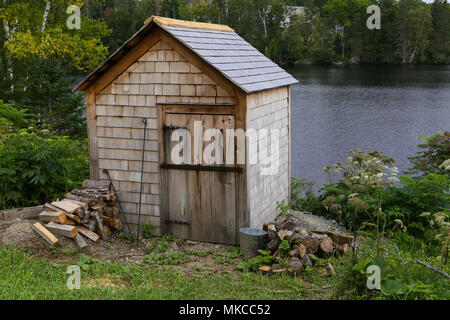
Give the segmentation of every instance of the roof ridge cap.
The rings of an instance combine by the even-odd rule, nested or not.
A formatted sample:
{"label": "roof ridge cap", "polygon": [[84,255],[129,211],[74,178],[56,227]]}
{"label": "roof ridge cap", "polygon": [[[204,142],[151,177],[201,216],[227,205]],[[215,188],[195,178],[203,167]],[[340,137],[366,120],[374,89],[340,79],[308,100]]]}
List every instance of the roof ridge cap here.
{"label": "roof ridge cap", "polygon": [[234,32],[234,30],[228,26],[219,24],[214,24],[202,22],[196,22],[176,19],[161,17],[153,15],[147,19],[144,24],[150,23],[148,22],[153,21],[161,26],[169,26],[189,28],[194,29],[213,30],[217,31]]}

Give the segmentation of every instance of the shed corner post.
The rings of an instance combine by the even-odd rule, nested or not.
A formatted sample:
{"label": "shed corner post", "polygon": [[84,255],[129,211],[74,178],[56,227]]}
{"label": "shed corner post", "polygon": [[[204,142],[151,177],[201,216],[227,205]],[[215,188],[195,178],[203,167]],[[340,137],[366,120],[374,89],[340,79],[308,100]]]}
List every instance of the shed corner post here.
{"label": "shed corner post", "polygon": [[99,171],[98,150],[97,141],[97,122],[96,109],[95,94],[94,89],[90,88],[86,90],[86,110],[88,133],[88,148],[89,152],[90,174],[90,180],[99,180],[100,176]]}

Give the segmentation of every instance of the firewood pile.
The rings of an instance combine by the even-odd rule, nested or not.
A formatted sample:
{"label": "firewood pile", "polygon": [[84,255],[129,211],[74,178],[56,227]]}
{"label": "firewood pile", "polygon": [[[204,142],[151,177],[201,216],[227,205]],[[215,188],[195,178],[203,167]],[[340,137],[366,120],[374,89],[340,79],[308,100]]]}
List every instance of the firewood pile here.
{"label": "firewood pile", "polygon": [[[270,266],[261,266],[260,270],[264,272],[269,272],[278,273],[283,272],[299,274],[304,270],[307,265],[314,266],[314,260],[311,255],[325,258],[333,254],[345,254],[351,247],[353,241],[353,237],[349,235],[330,231],[308,230],[296,225],[295,219],[288,219],[280,216],[273,222],[264,224],[263,230],[267,232],[268,242],[266,249],[274,257],[274,263]],[[334,268],[328,261],[327,265],[319,270],[327,274],[334,274]]]}
{"label": "firewood pile", "polygon": [[109,188],[109,183],[100,182],[91,180],[85,180],[81,189],[75,189],[66,195],[64,199],[44,204],[44,210],[39,215],[40,222],[36,223],[32,228],[51,245],[55,245],[58,241],[57,235],[73,239],[81,249],[87,246],[86,238],[94,242],[101,238],[106,241],[114,230],[120,231],[123,227],[123,222],[118,218],[119,212],[116,200],[116,195]]}

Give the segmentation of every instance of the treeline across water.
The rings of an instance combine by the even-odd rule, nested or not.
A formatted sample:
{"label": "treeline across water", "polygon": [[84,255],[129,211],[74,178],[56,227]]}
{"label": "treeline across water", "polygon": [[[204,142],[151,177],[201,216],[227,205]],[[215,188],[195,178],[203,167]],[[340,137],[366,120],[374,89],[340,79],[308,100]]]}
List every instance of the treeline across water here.
{"label": "treeline across water", "polygon": [[[90,10],[92,17],[103,20],[115,32],[102,40],[112,50],[116,49],[131,35],[141,27],[143,21],[151,14],[187,20],[226,24],[266,55],[277,63],[300,62],[328,63],[339,62],[368,63],[450,63],[450,7],[446,0],[437,0],[430,5],[420,0],[281,0],[120,0],[106,0]],[[371,4],[379,6],[381,14],[381,28],[370,30],[365,23],[371,14],[366,11]]]}

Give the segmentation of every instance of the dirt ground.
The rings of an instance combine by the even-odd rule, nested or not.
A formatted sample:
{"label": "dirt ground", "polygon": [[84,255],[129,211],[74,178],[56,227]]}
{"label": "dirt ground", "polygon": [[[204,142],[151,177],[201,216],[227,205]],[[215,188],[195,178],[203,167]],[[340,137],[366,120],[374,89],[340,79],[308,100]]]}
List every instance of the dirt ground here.
{"label": "dirt ground", "polygon": [[[33,230],[31,226],[36,221],[28,220],[17,220],[15,221],[0,221],[0,246],[13,245],[18,248],[27,248],[33,256],[41,258],[57,263],[73,263],[79,260],[80,255],[84,254],[105,262],[124,264],[144,263],[144,259],[159,242],[160,238],[154,237],[150,239],[140,239],[139,243],[124,234],[113,234],[107,241],[99,239],[95,243],[85,238],[88,245],[85,249],[79,249],[73,240],[58,236],[59,242],[55,247],[51,247],[39,236]],[[229,255],[231,246],[209,243],[175,239],[177,240],[167,242],[168,248],[163,253],[167,255],[178,252],[189,257],[183,264],[172,265],[173,268],[182,270],[186,273],[194,273],[198,270],[217,272],[237,272],[236,264],[243,258],[239,257],[230,260],[226,263],[218,262],[217,257]]]}

